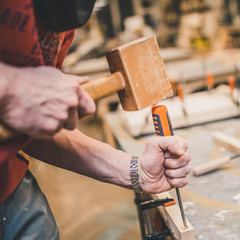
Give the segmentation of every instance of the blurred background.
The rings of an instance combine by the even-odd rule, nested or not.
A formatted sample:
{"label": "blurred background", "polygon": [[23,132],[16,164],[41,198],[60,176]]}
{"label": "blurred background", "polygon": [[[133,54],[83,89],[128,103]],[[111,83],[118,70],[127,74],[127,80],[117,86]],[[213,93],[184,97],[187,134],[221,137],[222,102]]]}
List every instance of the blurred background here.
{"label": "blurred background", "polygon": [[[216,130],[222,130],[226,129],[232,134],[236,134],[240,127],[235,121],[239,119],[240,23],[240,0],[97,0],[92,17],[83,28],[77,30],[75,38],[64,63],[63,72],[79,75],[88,75],[93,80],[109,73],[109,68],[104,54],[113,48],[141,37],[156,35],[168,77],[171,82],[174,96],[164,102],[168,107],[176,133],[190,140],[190,151],[193,156],[192,165],[227,153],[229,149],[218,148],[213,144],[207,127]],[[36,160],[31,159],[31,168],[48,199],[59,226],[62,240],[124,240],[141,239],[137,213],[132,191],[106,184],[44,164]],[[143,149],[142,144],[154,132],[149,109],[136,113],[125,113],[118,104],[117,94],[97,102],[97,110],[95,114],[79,121],[79,129],[89,136],[108,143],[114,147],[127,150],[129,146],[125,148],[122,131],[129,133],[128,138],[139,145],[138,153]],[[212,222],[208,218],[208,224],[195,218],[202,218],[196,213],[197,209],[205,209],[199,202],[195,201],[190,193],[196,192],[203,197],[217,201],[221,199],[218,181],[211,179],[211,183],[215,186],[215,190],[211,189],[211,195],[205,188],[209,180],[208,176],[198,179],[191,174],[189,185],[183,195],[185,202],[184,208],[189,219],[194,226],[196,233],[196,239],[240,239],[239,217],[233,216],[226,216],[234,222],[227,224],[224,218],[221,223]],[[225,199],[226,203],[239,206],[239,202],[233,203],[232,197],[238,193],[236,189],[240,186],[238,178],[240,172],[235,172],[234,176],[236,187],[233,192],[229,194],[229,199]],[[204,217],[214,216],[220,208],[215,211],[207,209]],[[208,145],[199,153],[200,140]],[[207,131],[208,135],[203,135],[203,131]],[[204,154],[203,160],[198,154]],[[221,234],[222,229],[228,230]],[[217,126],[211,124],[217,121]],[[130,121],[135,118],[135,122]]]}

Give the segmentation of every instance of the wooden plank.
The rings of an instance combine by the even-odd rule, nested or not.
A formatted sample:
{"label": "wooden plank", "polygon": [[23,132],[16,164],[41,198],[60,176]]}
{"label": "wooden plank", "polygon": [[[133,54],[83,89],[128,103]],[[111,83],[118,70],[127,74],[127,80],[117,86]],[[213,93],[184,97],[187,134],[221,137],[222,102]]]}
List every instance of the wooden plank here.
{"label": "wooden plank", "polygon": [[[158,208],[163,219],[171,232],[174,239],[179,240],[191,240],[195,239],[195,235],[193,226],[190,223],[186,218],[186,220],[188,228],[184,227],[179,207],[177,204],[165,207],[158,207]],[[165,192],[160,194],[151,195],[153,199],[157,199],[172,198],[171,194],[169,192]]]}
{"label": "wooden plank", "polygon": [[[175,97],[171,98],[161,101],[161,104],[166,105],[166,106],[171,117],[172,125],[176,128],[201,124],[233,117],[239,116],[239,107],[234,102],[230,93],[230,88],[225,85],[221,85],[215,89],[211,92],[206,91],[189,94],[185,95],[184,102],[184,108],[186,112],[186,117],[183,110],[183,104],[179,97]],[[131,135],[135,137],[144,134],[154,133],[153,123],[152,122],[151,109],[147,108],[137,112],[130,112],[122,111],[119,107],[119,115],[123,122],[124,127]]]}
{"label": "wooden plank", "polygon": [[238,153],[240,153],[240,139],[226,133],[218,131],[217,131],[213,133],[213,139],[219,144],[229,149]]}

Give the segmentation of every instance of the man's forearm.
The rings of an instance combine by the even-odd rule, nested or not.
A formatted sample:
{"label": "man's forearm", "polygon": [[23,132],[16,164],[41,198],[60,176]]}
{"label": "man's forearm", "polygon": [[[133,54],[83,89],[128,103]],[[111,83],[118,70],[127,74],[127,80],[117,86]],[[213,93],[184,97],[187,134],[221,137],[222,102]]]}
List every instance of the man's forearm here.
{"label": "man's forearm", "polygon": [[24,149],[26,153],[40,160],[50,164],[56,166],[78,173],[94,178],[101,181],[111,183],[130,188],[131,184],[130,180],[129,171],[131,156],[130,154],[117,150],[106,144],[90,138],[83,134],[77,130],[71,131],[63,130],[52,138],[41,140],[35,140]]}

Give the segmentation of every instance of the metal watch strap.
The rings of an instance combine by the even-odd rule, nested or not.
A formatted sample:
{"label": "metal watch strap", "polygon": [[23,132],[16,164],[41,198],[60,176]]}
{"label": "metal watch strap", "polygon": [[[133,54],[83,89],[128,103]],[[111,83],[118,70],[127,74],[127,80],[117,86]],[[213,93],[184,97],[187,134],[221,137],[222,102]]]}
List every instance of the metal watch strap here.
{"label": "metal watch strap", "polygon": [[139,157],[135,156],[132,156],[132,157],[130,165],[130,177],[133,190],[137,193],[141,193],[142,191],[141,187],[140,187],[138,171],[138,161]]}

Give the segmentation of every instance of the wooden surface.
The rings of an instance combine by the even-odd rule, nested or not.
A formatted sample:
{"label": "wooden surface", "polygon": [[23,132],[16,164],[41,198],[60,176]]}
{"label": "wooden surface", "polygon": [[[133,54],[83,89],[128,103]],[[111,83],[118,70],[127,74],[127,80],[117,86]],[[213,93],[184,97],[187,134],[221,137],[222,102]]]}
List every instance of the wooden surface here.
{"label": "wooden surface", "polygon": [[81,87],[95,100],[101,99],[108,96],[113,94],[124,89],[125,87],[125,83],[122,75],[118,72],[111,74],[90,82],[83,84]]}
{"label": "wooden surface", "polygon": [[[235,196],[240,193],[240,161],[236,160],[230,162],[230,166],[221,169],[212,173],[197,177],[192,174],[189,175],[189,183],[185,188],[181,189],[181,194],[186,216],[194,227],[197,240],[211,240],[215,239],[222,240],[238,240],[240,235],[240,201],[233,200]],[[218,158],[224,155],[233,153],[214,142],[212,135],[216,130],[224,131],[229,134],[239,134],[240,130],[240,119],[233,119],[225,121],[210,124],[181,130],[175,130],[175,135],[184,137],[189,142],[189,151],[192,157],[190,165],[193,167],[201,162]],[[108,113],[106,118],[111,128],[121,147],[125,150],[133,154],[137,155],[142,153],[147,140],[150,136],[137,139],[132,138],[123,127],[116,113]]]}
{"label": "wooden surface", "polygon": [[[171,232],[174,239],[179,240],[193,240],[195,239],[195,235],[193,227],[190,222],[186,219],[187,227],[187,228],[183,226],[183,223],[181,215],[180,210],[177,204],[173,205],[172,205],[164,207],[158,207],[159,210],[164,220]],[[153,199],[159,199],[172,198],[172,196],[168,191],[164,193],[159,194],[155,195],[151,195]]]}

